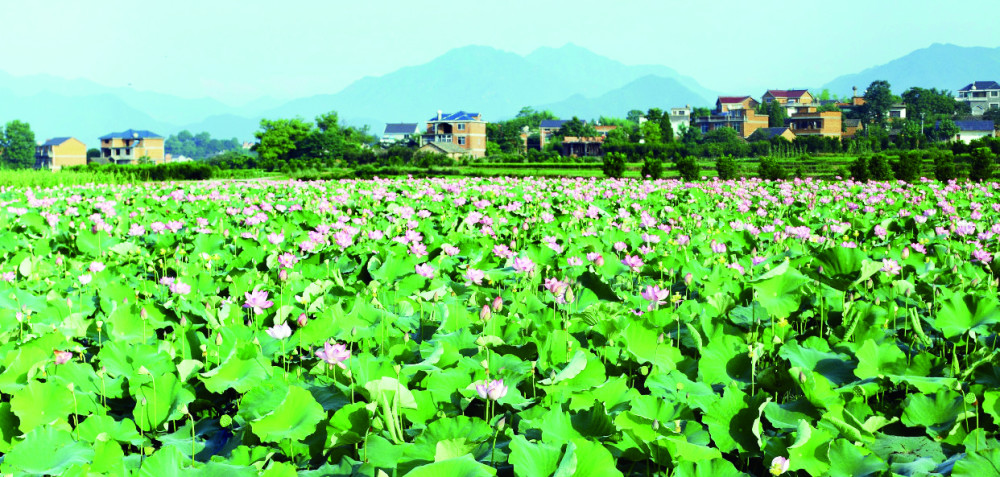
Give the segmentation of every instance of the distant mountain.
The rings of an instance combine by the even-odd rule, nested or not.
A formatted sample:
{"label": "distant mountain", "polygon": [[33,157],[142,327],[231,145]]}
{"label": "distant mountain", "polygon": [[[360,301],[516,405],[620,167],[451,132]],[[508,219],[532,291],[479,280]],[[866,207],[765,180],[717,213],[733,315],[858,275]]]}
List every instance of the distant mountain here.
{"label": "distant mountain", "polygon": [[[328,111],[337,110],[341,118],[381,118],[381,122],[426,121],[439,110],[449,111],[461,110],[481,112],[487,121],[496,121],[512,117],[524,106],[563,102],[567,111],[573,110],[572,99],[575,95],[590,97],[601,95],[652,74],[669,79],[686,89],[685,98],[696,104],[711,104],[714,94],[666,66],[629,66],[606,58],[574,45],[567,45],[560,48],[542,48],[524,57],[512,53],[481,46],[471,46],[455,49],[423,65],[407,67],[379,77],[366,77],[353,83],[339,93],[298,99],[267,112],[265,117],[287,117],[299,115],[309,119]],[[638,103],[643,108],[666,105],[660,103],[663,93],[651,92],[647,103]],[[375,132],[381,132],[382,123],[371,124]],[[606,112],[622,116],[627,110]]]}
{"label": "distant mountain", "polygon": [[972,47],[964,47],[948,44],[934,44],[929,47],[914,51],[888,63],[863,70],[859,73],[841,76],[822,86],[838,96],[851,95],[852,87],[856,86],[860,95],[874,80],[888,80],[895,94],[901,94],[907,89],[914,86],[944,89],[954,92],[975,80],[991,80],[1000,81],[1000,48]]}
{"label": "distant mountain", "polygon": [[702,95],[682,84],[679,80],[652,75],[646,75],[619,88],[591,98],[578,94],[559,102],[540,105],[535,108],[539,110],[550,110],[558,116],[565,118],[576,116],[584,120],[596,119],[603,115],[623,118],[629,110],[636,109],[645,111],[652,107],[657,107],[666,111],[671,107],[690,105],[702,105],[707,103]]}

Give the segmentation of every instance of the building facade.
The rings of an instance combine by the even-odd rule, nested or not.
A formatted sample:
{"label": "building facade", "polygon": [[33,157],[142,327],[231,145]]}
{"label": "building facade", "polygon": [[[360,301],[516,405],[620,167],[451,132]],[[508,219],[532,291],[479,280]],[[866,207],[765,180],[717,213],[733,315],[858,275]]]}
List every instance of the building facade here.
{"label": "building facade", "polygon": [[970,104],[971,114],[977,116],[981,116],[987,111],[1000,109],[1000,85],[995,81],[976,81],[964,87],[958,91],[957,100]]}
{"label": "building facade", "polygon": [[691,119],[692,127],[699,128],[703,134],[722,127],[729,127],[734,129],[745,139],[759,129],[768,127],[768,115],[756,114],[756,108],[760,103],[749,96],[740,96],[736,97],[719,97],[716,103],[716,107],[710,115]]}
{"label": "building facade", "polygon": [[461,111],[449,114],[444,114],[440,111],[428,121],[426,131],[422,136],[421,144],[434,143],[452,143],[465,150],[467,155],[474,157],[483,157],[486,153],[486,123],[479,113],[473,113]]}
{"label": "building facade", "polygon": [[987,120],[957,120],[953,122],[959,129],[959,133],[952,139],[967,144],[974,140],[986,137],[996,137],[995,125],[993,121]]}
{"label": "building facade", "polygon": [[36,147],[35,154],[35,169],[43,169],[58,170],[65,166],[87,165],[86,146],[80,141],[71,137],[61,137],[49,139],[44,143]]}
{"label": "building facade", "polygon": [[148,158],[151,163],[158,164],[164,163],[165,156],[164,143],[164,138],[150,131],[129,129],[119,133],[113,133],[100,137],[100,149],[102,161],[119,164],[137,164],[144,158]]}
{"label": "building facade", "polygon": [[766,104],[770,104],[774,102],[781,104],[789,115],[793,114],[814,103],[815,99],[806,89],[793,89],[791,90],[768,90],[762,97],[762,102]]}
{"label": "building facade", "polygon": [[539,149],[544,149],[547,142],[551,141],[552,137],[561,129],[563,125],[570,120],[542,120],[539,127]]}
{"label": "building facade", "polygon": [[390,146],[394,144],[401,143],[405,144],[412,141],[416,142],[420,133],[418,123],[387,123],[383,133],[380,139],[381,146]]}
{"label": "building facade", "polygon": [[681,128],[682,124],[686,128],[691,128],[691,115],[692,109],[690,105],[686,105],[685,107],[679,108],[671,108],[669,118],[674,135],[679,138],[681,134]]}
{"label": "building facade", "polygon": [[808,107],[792,115],[786,119],[786,125],[795,136],[816,136],[835,137],[840,138],[842,135],[842,118],[843,114],[839,111],[828,111],[820,112],[814,107]]}

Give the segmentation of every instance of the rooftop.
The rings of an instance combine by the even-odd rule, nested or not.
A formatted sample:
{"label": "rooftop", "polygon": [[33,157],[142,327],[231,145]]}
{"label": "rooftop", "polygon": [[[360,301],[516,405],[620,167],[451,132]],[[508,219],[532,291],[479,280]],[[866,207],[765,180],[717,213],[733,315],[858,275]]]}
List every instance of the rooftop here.
{"label": "rooftop", "polygon": [[100,140],[121,139],[134,139],[157,138],[162,139],[163,137],[157,134],[147,130],[137,130],[129,129],[119,133],[112,133],[99,137]]}
{"label": "rooftop", "polygon": [[958,120],[953,122],[958,126],[961,131],[994,131],[994,122],[991,120]]}
{"label": "rooftop", "polygon": [[802,89],[793,89],[791,90],[769,90],[764,94],[769,94],[774,97],[791,98],[799,98],[803,96],[808,93],[808,90]]}
{"label": "rooftop", "polygon": [[565,123],[570,120],[561,120],[555,119],[557,120],[543,120],[540,124],[540,128],[561,128]]}
{"label": "rooftop", "polygon": [[480,121],[480,113],[459,111],[458,112],[447,114],[442,114],[439,120],[437,114],[428,120],[430,121]]}
{"label": "rooftop", "polygon": [[417,123],[387,123],[383,134],[411,134],[417,132]]}
{"label": "rooftop", "polygon": [[1000,89],[1000,85],[995,81],[976,81],[969,84],[959,90],[961,92],[965,92],[974,90],[995,89]]}
{"label": "rooftop", "polygon": [[55,138],[49,139],[41,146],[57,146],[62,144],[68,140],[73,138],[69,137],[59,137]]}
{"label": "rooftop", "polygon": [[423,147],[431,146],[440,150],[445,153],[458,153],[463,154],[468,152],[467,150],[453,143],[447,142],[429,142]]}
{"label": "rooftop", "polygon": [[728,104],[735,103],[741,103],[749,98],[753,99],[749,96],[720,96],[718,99],[719,102]]}

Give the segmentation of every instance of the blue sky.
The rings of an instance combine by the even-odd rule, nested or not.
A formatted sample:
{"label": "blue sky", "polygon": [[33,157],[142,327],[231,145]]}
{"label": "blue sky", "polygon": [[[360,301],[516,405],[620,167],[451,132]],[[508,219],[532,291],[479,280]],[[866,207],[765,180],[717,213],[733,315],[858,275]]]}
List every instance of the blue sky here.
{"label": "blue sky", "polygon": [[[0,0],[5,20],[0,31],[0,70],[19,76],[41,74],[88,79],[108,86],[123,86],[190,97],[209,96],[235,104],[261,97],[288,98],[336,92],[360,77],[383,75],[402,67],[424,63],[456,47],[475,44],[526,54],[541,46],[559,46],[571,42],[626,64],[664,64],[695,78],[707,87],[729,93],[766,87],[814,87],[838,76],[881,64],[933,43],[999,47],[1000,37],[993,28],[997,1],[949,2],[922,0],[842,0],[829,2],[716,0],[712,1],[587,0],[559,1],[515,0],[468,2],[252,0],[154,1]],[[129,58],[141,67],[125,70],[112,65]]]}

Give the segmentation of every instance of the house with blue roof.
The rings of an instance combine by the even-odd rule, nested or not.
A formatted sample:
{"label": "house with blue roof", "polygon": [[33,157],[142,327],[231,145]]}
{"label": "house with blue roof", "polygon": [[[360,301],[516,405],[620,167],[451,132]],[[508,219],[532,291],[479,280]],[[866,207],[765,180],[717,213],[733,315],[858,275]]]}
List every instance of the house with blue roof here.
{"label": "house with blue roof", "polygon": [[965,102],[970,105],[971,113],[976,116],[980,116],[990,109],[1000,109],[1000,84],[995,81],[975,81],[962,88],[958,91],[957,101]]}
{"label": "house with blue roof", "polygon": [[481,114],[472,112],[458,111],[454,113],[444,114],[440,109],[436,115],[428,120],[426,131],[421,137],[421,145],[432,143],[442,143],[451,144],[460,148],[470,157],[483,157],[486,153],[486,122],[482,120]]}
{"label": "house with blue roof", "polygon": [[397,144],[406,144],[416,141],[420,134],[418,123],[387,123],[383,133],[380,139],[380,144],[384,147],[388,147]]}
{"label": "house with blue roof", "polygon": [[[955,141],[960,141],[967,144],[974,140],[986,137],[996,137],[995,124],[993,120],[958,120],[954,121],[960,132],[952,139]],[[935,126],[937,128],[940,123],[939,121]]]}
{"label": "house with blue roof", "polygon": [[[542,120],[539,127],[539,149],[544,149],[546,142],[550,141],[552,138],[569,120],[564,120],[557,119],[553,120]],[[585,120],[583,124],[587,124]]]}
{"label": "house with blue roof", "polygon": [[112,133],[99,137],[100,142],[101,162],[106,162],[120,164],[136,164],[147,161],[156,164],[165,163],[164,137],[147,130],[139,130],[129,129],[121,132]]}

